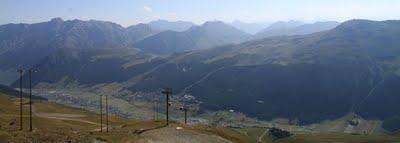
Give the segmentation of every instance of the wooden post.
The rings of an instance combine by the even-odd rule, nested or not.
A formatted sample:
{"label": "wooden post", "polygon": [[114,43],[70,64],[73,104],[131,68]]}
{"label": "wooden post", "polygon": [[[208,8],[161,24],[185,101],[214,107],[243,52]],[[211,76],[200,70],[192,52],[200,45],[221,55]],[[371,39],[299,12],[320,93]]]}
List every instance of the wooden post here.
{"label": "wooden post", "polygon": [[153,105],[153,119],[155,122],[156,118],[156,102],[154,100]]}
{"label": "wooden post", "polygon": [[20,98],[19,96],[20,100],[20,106],[19,110],[20,116],[19,114],[20,118],[20,126],[19,130],[22,131],[23,129],[22,123],[23,125],[22,116],[22,108],[23,110],[22,106],[23,108],[22,104],[23,105],[22,101],[23,93],[22,88],[22,84],[23,78],[22,80],[23,73],[23,69],[22,67],[17,71],[19,72],[20,80],[19,89],[20,87]]}
{"label": "wooden post", "polygon": [[108,95],[106,95],[106,108],[105,106],[106,110],[106,132],[108,133],[109,128],[107,127],[109,126],[108,119]]}
{"label": "wooden post", "polygon": [[159,120],[159,101],[157,98],[155,101],[155,116],[156,120]]}
{"label": "wooden post", "polygon": [[154,95],[154,103],[153,107],[154,115],[153,116],[155,117],[153,117],[156,122],[158,119],[158,100],[156,95]]}
{"label": "wooden post", "polygon": [[184,106],[182,106],[181,108],[180,106],[180,110],[184,111],[184,123],[187,124],[187,115],[188,107]]}
{"label": "wooden post", "polygon": [[29,90],[30,88],[29,97],[29,101],[30,115],[29,114],[30,118],[30,129],[31,133],[33,129],[31,128],[33,128],[32,121],[32,69],[29,69]]}
{"label": "wooden post", "polygon": [[157,99],[156,104],[156,120],[160,119],[159,118],[159,104]]}
{"label": "wooden post", "polygon": [[167,126],[169,123],[169,105],[170,107],[169,102],[169,94],[167,91],[166,96],[166,118]]}
{"label": "wooden post", "polygon": [[169,99],[169,95],[172,94],[172,89],[170,88],[165,88],[164,91],[161,92],[166,95],[166,125],[169,125],[169,105],[170,107]]}
{"label": "wooden post", "polygon": [[102,111],[102,95],[100,95],[100,127],[101,125],[100,132],[104,131],[103,130],[103,120],[102,116],[103,118]]}
{"label": "wooden post", "polygon": [[158,119],[158,102],[159,101],[155,100],[154,105],[154,120],[157,121]]}
{"label": "wooden post", "polygon": [[184,110],[185,114],[184,112],[185,116],[185,124],[187,124],[187,109]]}

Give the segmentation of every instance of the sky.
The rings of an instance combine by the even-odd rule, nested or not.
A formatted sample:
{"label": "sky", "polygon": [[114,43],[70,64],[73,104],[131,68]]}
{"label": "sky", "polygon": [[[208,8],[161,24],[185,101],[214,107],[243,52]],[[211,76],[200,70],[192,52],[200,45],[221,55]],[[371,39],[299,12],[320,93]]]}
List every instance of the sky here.
{"label": "sky", "polygon": [[352,19],[366,19],[377,20],[400,19],[400,0],[0,0],[0,24],[13,23],[34,23],[48,21],[55,17],[60,17],[66,20],[75,19],[88,20],[92,19],[96,20],[111,21],[126,26],[162,19],[173,21],[181,20],[186,21],[191,21],[200,24],[206,21],[217,20],[228,22],[239,20],[243,22],[267,22],[297,20],[308,22],[323,21],[332,20],[341,22]]}

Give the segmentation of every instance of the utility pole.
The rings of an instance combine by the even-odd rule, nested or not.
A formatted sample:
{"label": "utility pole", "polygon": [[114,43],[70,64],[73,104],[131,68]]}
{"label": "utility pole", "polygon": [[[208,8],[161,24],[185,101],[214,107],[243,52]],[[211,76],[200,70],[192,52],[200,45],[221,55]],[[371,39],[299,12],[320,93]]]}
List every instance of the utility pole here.
{"label": "utility pole", "polygon": [[100,132],[102,132],[103,128],[103,116],[102,113],[103,115],[102,110],[103,112],[102,107],[102,95],[100,95],[100,123],[101,129],[100,127]]}
{"label": "utility pole", "polygon": [[105,106],[106,110],[106,132],[108,133],[109,128],[107,127],[109,126],[108,119],[108,95],[104,96],[106,97],[106,108]]}
{"label": "utility pole", "polygon": [[187,124],[187,108],[185,111],[185,124]]}
{"label": "utility pole", "polygon": [[158,104],[156,99],[155,104],[155,117],[154,117],[157,122],[158,119]]}
{"label": "utility pole", "polygon": [[159,118],[159,101],[156,97],[155,99],[155,119],[158,120]]}
{"label": "utility pole", "polygon": [[187,124],[187,114],[188,108],[186,106],[183,106],[179,109],[183,111],[184,111],[184,123]]}
{"label": "utility pole", "polygon": [[153,118],[156,122],[158,119],[158,102],[157,98],[154,98],[153,109]]}
{"label": "utility pole", "polygon": [[160,119],[159,118],[159,102],[160,101],[156,100],[156,120]]}
{"label": "utility pole", "polygon": [[154,100],[153,107],[153,119],[155,122],[156,118],[156,102]]}
{"label": "utility pole", "polygon": [[30,88],[29,96],[29,100],[30,116],[30,130],[32,133],[32,68],[30,68],[29,71],[29,90]]}
{"label": "utility pole", "polygon": [[23,73],[23,69],[22,67],[17,71],[19,72],[20,80],[20,86],[19,84],[20,88],[20,110],[19,108],[20,116],[20,126],[19,130],[22,131],[23,129],[22,123],[23,125],[22,116],[22,106],[23,108],[22,103],[22,98],[23,94],[22,87],[22,79]]}
{"label": "utility pole", "polygon": [[169,105],[170,107],[169,99],[169,95],[172,94],[172,89],[170,88],[166,88],[161,92],[166,95],[166,125],[169,125]]}

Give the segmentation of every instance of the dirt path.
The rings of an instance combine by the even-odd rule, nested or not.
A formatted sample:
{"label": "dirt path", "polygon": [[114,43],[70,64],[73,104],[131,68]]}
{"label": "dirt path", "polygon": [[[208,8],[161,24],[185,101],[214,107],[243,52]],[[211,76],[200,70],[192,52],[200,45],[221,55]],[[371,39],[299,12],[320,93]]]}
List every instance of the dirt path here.
{"label": "dirt path", "polygon": [[86,117],[86,115],[76,114],[69,114],[53,113],[41,113],[37,112],[33,105],[32,111],[33,115],[44,118],[53,119],[62,120],[75,121],[85,123],[96,125],[98,125],[98,123],[82,119],[80,119],[78,118]]}
{"label": "dirt path", "polygon": [[262,137],[263,139],[266,134],[267,134],[268,130],[267,128],[263,133],[258,139],[258,142],[261,143],[262,141]]}
{"label": "dirt path", "polygon": [[184,129],[178,130],[173,127],[164,127],[166,128],[162,128],[155,130],[153,130],[143,133],[142,136],[148,143],[231,143],[231,141],[229,141],[221,137],[215,135],[211,135],[199,133],[191,130],[188,130]]}
{"label": "dirt path", "polygon": [[345,127],[345,125],[341,122],[337,122],[339,123],[335,123],[335,125],[330,128],[329,128],[328,132],[337,132],[342,131]]}
{"label": "dirt path", "polygon": [[367,99],[369,97],[373,94],[376,88],[385,82],[385,77],[383,77],[383,79],[370,90],[367,96],[362,99],[359,103],[357,108],[356,111],[360,111],[361,110],[361,106]]}
{"label": "dirt path", "polygon": [[187,56],[192,54],[194,52],[189,52],[187,53],[182,55],[178,57],[176,57],[170,60],[160,64],[151,69],[147,71],[146,72],[134,77],[135,78],[129,79],[129,80],[125,82],[128,85],[133,85],[137,82],[140,81],[148,75],[152,73],[158,69],[166,65],[174,62]]}
{"label": "dirt path", "polygon": [[221,67],[208,73],[203,77],[199,80],[188,86],[183,89],[181,93],[177,94],[180,95],[182,95],[186,93],[187,91],[188,90],[193,87],[193,86],[198,84],[206,80],[213,74],[225,68],[226,67]]}
{"label": "dirt path", "polygon": [[378,126],[378,123],[372,123],[374,124],[372,128],[368,134],[371,135],[372,135]]}

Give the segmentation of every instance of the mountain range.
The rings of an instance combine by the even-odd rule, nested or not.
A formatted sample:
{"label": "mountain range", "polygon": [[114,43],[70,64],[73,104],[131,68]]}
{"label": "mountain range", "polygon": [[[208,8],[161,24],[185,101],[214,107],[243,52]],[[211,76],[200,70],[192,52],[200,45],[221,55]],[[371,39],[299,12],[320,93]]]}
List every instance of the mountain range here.
{"label": "mountain range", "polygon": [[234,27],[247,33],[252,34],[257,34],[255,33],[259,32],[269,26],[270,23],[266,22],[260,22],[250,23],[244,22],[237,20],[234,21],[230,23],[227,23]]}
{"label": "mountain range", "polygon": [[[132,30],[136,27],[124,28],[116,24],[99,21],[64,21],[60,19],[53,19],[52,21],[38,24],[12,24],[0,26],[0,60],[2,69],[17,68],[20,64],[31,65],[39,72],[35,74],[34,85],[45,83],[55,84],[62,80],[65,84],[78,84],[88,88],[111,85],[118,85],[120,91],[126,93],[153,93],[166,86],[173,88],[175,97],[192,100],[199,104],[201,112],[220,110],[234,110],[259,119],[269,120],[282,117],[297,121],[301,124],[308,124],[341,117],[353,112],[365,118],[387,120],[400,116],[398,101],[400,92],[397,87],[400,83],[399,62],[400,21],[386,21],[352,20],[336,26],[333,21],[330,30],[314,33],[309,30],[297,30],[300,34],[289,33],[279,36],[268,36],[261,39],[255,39],[250,35],[224,23],[215,21],[192,27],[183,32],[154,30],[145,25],[137,25],[139,30]],[[268,29],[280,29],[290,27],[286,29],[296,29],[313,26],[327,28],[318,23],[305,25],[299,22],[282,26],[272,25]]]}
{"label": "mountain range", "polygon": [[150,37],[146,38],[143,40],[134,44],[134,47],[138,48],[144,51],[152,53],[159,53],[161,54],[166,53],[187,51],[189,50],[204,49],[227,44],[239,43],[250,39],[250,35],[247,34],[233,27],[222,22],[216,21],[211,22],[207,22],[200,26],[195,26],[183,32],[166,31]]}
{"label": "mountain range", "polygon": [[157,20],[155,21],[151,21],[151,22],[147,24],[153,29],[161,31],[173,31],[180,32],[185,31],[192,27],[193,26],[195,26],[195,24],[191,22],[185,21],[173,21],[161,20]]}
{"label": "mountain range", "polygon": [[272,119],[276,117],[284,117],[299,120],[303,123],[308,123],[337,118],[353,112],[367,118],[380,119],[391,118],[400,114],[396,102],[400,91],[395,88],[400,82],[398,72],[399,66],[397,61],[400,51],[397,47],[400,38],[399,21],[384,21],[380,22],[363,20],[353,20],[344,23],[332,30],[324,32],[301,36],[274,37],[261,40],[251,41],[236,45],[225,46],[175,55],[176,59],[171,59],[172,62],[153,71],[136,84],[131,87],[133,91],[152,91],[167,84],[179,93],[192,95],[202,102],[202,109],[219,110],[233,110],[243,112],[255,117],[265,119]]}
{"label": "mountain range", "polygon": [[[238,43],[252,39],[254,37],[220,21],[208,22],[200,26],[195,26],[182,21],[175,22],[161,21],[155,21],[148,24],[140,24],[131,26],[126,28],[114,23],[94,20],[88,21],[75,20],[65,21],[60,18],[55,18],[51,20],[52,21],[33,24],[8,24],[0,26],[0,63],[0,69],[9,69],[23,64],[30,65],[37,63],[42,59],[58,49],[65,48],[103,48],[126,47],[135,47],[147,52],[161,54],[199,49],[203,49],[221,45]],[[313,26],[320,27],[327,27],[317,23],[309,25],[303,25],[297,28],[297,34],[303,34],[312,33]],[[182,32],[170,31],[174,28],[167,28],[170,24],[173,27],[181,27]],[[273,26],[280,23],[275,23],[267,29],[283,30],[278,26]],[[279,22],[283,25],[289,25],[296,22]],[[164,26],[165,28],[158,28]]]}
{"label": "mountain range", "polygon": [[151,27],[145,24],[136,25],[125,28],[117,24],[109,22],[92,20],[88,21],[74,20],[65,21],[60,18],[55,18],[51,20],[52,21],[33,24],[8,24],[0,26],[0,63],[1,83],[5,84],[9,84],[13,78],[16,78],[15,70],[21,66],[25,65],[25,68],[37,64],[55,54],[66,49],[70,49],[73,51],[77,51],[87,49],[101,49],[126,48],[133,43],[152,35],[159,33],[160,31],[152,29]]}
{"label": "mountain range", "polygon": [[255,37],[259,38],[263,38],[277,36],[282,36],[301,35],[305,35],[323,31],[329,30],[334,28],[340,24],[339,22],[333,21],[317,22],[309,24],[304,23],[299,21],[289,21],[287,22],[281,21],[272,24],[268,27],[264,29],[257,33],[256,33]]}

